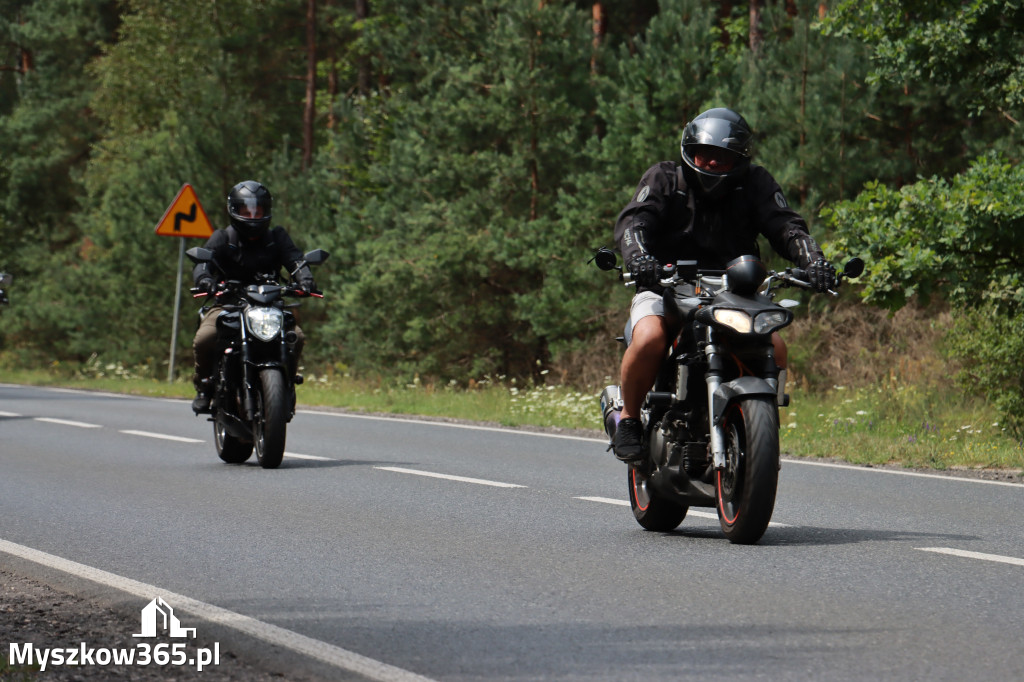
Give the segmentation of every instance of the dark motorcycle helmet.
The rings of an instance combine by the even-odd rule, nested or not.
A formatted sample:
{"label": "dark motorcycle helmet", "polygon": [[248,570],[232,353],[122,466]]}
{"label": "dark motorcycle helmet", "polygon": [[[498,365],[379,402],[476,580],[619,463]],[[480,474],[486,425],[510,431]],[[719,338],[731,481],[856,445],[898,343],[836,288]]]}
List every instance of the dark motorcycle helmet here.
{"label": "dark motorcycle helmet", "polygon": [[[749,169],[753,138],[752,130],[742,116],[728,108],[713,108],[700,114],[685,126],[680,142],[684,176],[688,184],[698,195],[714,201],[720,199],[744,177]],[[704,155],[715,157],[723,166],[722,170],[703,168],[698,164],[698,157]]]}
{"label": "dark motorcycle helmet", "polygon": [[251,240],[259,239],[266,234],[272,217],[272,196],[267,188],[257,181],[248,180],[234,185],[227,198],[227,210],[231,223],[243,239]]}

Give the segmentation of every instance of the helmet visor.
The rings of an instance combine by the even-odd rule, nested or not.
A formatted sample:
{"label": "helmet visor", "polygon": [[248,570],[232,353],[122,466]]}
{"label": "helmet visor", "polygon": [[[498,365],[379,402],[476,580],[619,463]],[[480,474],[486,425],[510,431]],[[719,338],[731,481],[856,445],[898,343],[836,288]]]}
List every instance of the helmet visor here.
{"label": "helmet visor", "polygon": [[720,147],[708,145],[694,145],[691,150],[694,166],[702,172],[714,174],[727,174],[735,168],[740,159],[740,155],[732,150]]}
{"label": "helmet visor", "polygon": [[231,207],[231,213],[237,217],[244,219],[258,219],[264,217],[265,213],[264,208],[255,196],[247,196],[243,197],[237,197],[232,200]]}

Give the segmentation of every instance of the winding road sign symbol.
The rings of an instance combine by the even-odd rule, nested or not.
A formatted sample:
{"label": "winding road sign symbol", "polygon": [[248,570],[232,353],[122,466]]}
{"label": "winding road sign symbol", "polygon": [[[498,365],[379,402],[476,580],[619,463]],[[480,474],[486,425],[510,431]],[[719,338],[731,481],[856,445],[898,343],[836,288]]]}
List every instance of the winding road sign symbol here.
{"label": "winding road sign symbol", "polygon": [[208,238],[213,232],[212,226],[191,185],[185,183],[157,225],[155,233],[160,236]]}

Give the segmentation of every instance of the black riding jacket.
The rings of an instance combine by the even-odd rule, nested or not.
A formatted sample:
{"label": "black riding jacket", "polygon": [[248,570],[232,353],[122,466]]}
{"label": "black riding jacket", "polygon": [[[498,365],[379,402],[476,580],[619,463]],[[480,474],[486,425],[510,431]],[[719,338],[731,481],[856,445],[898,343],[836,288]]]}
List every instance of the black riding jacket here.
{"label": "black riding jacket", "polygon": [[674,263],[678,260],[696,260],[703,269],[724,269],[728,261],[743,255],[760,255],[757,236],[764,235],[774,250],[800,267],[805,267],[824,254],[810,236],[804,219],[788,205],[779,185],[763,167],[752,165],[745,177],[720,200],[715,202],[705,201],[687,188],[680,164],[665,160],[646,170],[632,199],[619,215],[615,226],[614,237],[626,264],[643,253],[650,253],[661,264]]}
{"label": "black riding jacket", "polygon": [[[200,263],[193,269],[193,280],[197,285],[201,279],[210,277],[221,280],[235,280],[254,284],[257,274],[268,273],[277,276],[284,267],[290,274],[303,259],[304,255],[296,246],[284,227],[279,226],[267,231],[263,238],[252,241],[240,239],[234,227],[215,230],[204,246],[215,254],[213,263]],[[308,266],[304,266],[295,277],[299,283],[313,283],[312,274]]]}

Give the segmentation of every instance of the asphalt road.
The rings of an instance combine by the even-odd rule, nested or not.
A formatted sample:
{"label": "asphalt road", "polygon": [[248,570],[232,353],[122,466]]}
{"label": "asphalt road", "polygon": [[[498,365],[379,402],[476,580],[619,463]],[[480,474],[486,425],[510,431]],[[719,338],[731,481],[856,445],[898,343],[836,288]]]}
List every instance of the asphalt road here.
{"label": "asphalt road", "polygon": [[636,524],[628,508],[625,470],[597,440],[301,410],[290,426],[286,460],[279,470],[222,464],[214,453],[210,423],[191,415],[188,402],[0,385],[0,565],[67,576],[70,584],[96,580],[128,590],[161,590],[186,625],[200,628],[214,618],[271,642],[270,648],[301,661],[322,651],[315,669],[379,679],[494,680],[999,680],[1024,679],[1024,486],[785,460],[773,524],[758,546],[731,546],[707,510],[693,510],[676,533],[647,533]]}

